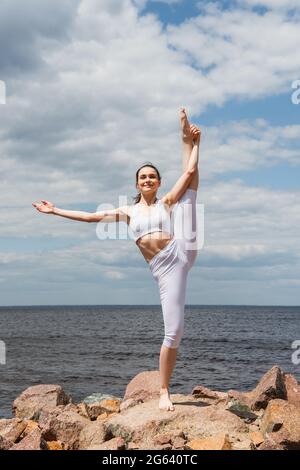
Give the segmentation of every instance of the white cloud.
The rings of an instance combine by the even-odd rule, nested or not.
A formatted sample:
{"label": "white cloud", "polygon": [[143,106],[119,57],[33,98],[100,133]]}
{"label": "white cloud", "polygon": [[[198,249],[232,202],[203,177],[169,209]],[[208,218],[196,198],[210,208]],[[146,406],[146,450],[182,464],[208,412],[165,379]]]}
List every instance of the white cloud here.
{"label": "white cloud", "polygon": [[[209,104],[223,105],[230,98],[250,99],[285,92],[298,74],[300,63],[296,50],[299,26],[297,17],[289,18],[279,10],[262,15],[242,9],[222,10],[213,4],[203,8],[199,16],[164,30],[155,15],[139,16],[137,8],[128,0],[83,0],[79,3],[69,2],[56,9],[47,2],[46,15],[42,2],[28,2],[28,12],[35,10],[35,16],[20,14],[20,3],[10,0],[9,15],[2,2],[0,8],[1,23],[10,31],[12,47],[5,52],[5,68],[8,96],[0,116],[1,156],[1,236],[31,239],[41,236],[63,238],[75,246],[27,254],[1,251],[1,261],[5,278],[22,287],[22,281],[33,284],[39,279],[41,289],[48,277],[54,283],[72,284],[75,275],[79,288],[82,282],[103,282],[101,294],[108,292],[112,277],[119,276],[119,282],[133,289],[146,279],[145,263],[134,245],[115,241],[113,247],[95,240],[95,227],[39,214],[30,205],[39,198],[52,200],[61,208],[82,203],[96,205],[103,203],[117,204],[119,195],[135,195],[135,170],[145,160],[151,160],[159,166],[163,176],[163,188],[168,190],[180,174],[181,162],[177,112],[181,104],[198,117]],[[288,191],[276,191],[246,187],[238,180],[219,184],[214,178],[227,172],[252,169],[284,162],[295,165],[299,163],[299,125],[272,126],[260,119],[252,121],[228,122],[219,127],[204,128],[201,156],[201,197],[206,206],[206,245],[197,262],[197,275],[214,279],[223,275],[243,279],[264,277],[278,281],[288,275],[288,264],[293,267],[292,277],[296,280],[299,224],[299,194]],[[9,283],[2,282],[4,292]]]}
{"label": "white cloud", "polygon": [[298,0],[238,0],[238,4],[242,6],[251,6],[249,7],[259,6],[266,7],[272,9],[289,9],[298,8],[300,7],[299,2]]}
{"label": "white cloud", "polygon": [[[268,96],[288,90],[294,78],[298,76],[300,57],[296,53],[296,48],[299,26],[299,19],[289,18],[279,12],[270,11],[262,16],[253,11],[240,9],[222,10],[212,3],[203,8],[203,14],[190,19],[179,25],[172,25],[168,27],[168,41],[171,46],[176,48],[190,65],[198,68],[208,81],[208,86],[200,90],[211,102],[221,105],[230,97],[236,97],[240,96],[246,99]],[[198,102],[198,93],[195,98]]]}

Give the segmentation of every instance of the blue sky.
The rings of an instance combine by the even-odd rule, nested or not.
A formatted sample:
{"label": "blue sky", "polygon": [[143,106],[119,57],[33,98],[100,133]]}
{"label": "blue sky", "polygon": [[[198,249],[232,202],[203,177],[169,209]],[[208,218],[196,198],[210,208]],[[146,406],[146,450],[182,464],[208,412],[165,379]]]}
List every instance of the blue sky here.
{"label": "blue sky", "polygon": [[197,201],[205,206],[205,243],[190,274],[187,304],[206,304],[300,305],[300,289],[299,229],[300,225],[299,171],[300,106],[291,102],[293,80],[300,79],[300,60],[297,48],[300,14],[299,3],[294,0],[242,0],[217,2],[122,0],[27,1],[25,10],[18,0],[10,0],[0,4],[0,80],[5,81],[7,91],[6,104],[0,106],[1,160],[0,305],[159,303],[158,291],[142,256],[132,240],[98,240],[95,226],[37,213],[30,204],[43,198],[52,201],[59,207],[94,212],[103,204],[120,205],[121,197],[130,199],[135,193],[134,178],[136,168],[147,159],[158,165],[163,176],[161,195],[169,190],[181,172],[178,110],[184,104],[191,118],[202,130],[200,172],[201,178]]}

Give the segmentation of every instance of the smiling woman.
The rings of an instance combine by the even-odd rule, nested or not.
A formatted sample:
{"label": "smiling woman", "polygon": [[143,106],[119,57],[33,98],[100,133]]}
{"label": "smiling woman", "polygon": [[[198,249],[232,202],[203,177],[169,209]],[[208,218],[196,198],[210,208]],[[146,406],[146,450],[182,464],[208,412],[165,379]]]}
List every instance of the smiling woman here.
{"label": "smiling woman", "polygon": [[[175,407],[171,401],[169,391],[169,383],[176,361],[177,351],[183,335],[186,286],[188,273],[193,265],[197,256],[196,237],[195,229],[196,225],[196,199],[199,180],[198,171],[199,150],[201,133],[199,128],[194,125],[190,125],[184,108],[180,113],[181,134],[183,149],[183,169],[182,174],[170,191],[161,198],[157,199],[157,192],[161,184],[161,176],[157,168],[150,162],[145,163],[136,171],[136,188],[138,192],[133,205],[120,207],[114,210],[91,213],[79,211],[69,211],[55,207],[53,203],[43,200],[39,203],[33,203],[34,207],[40,212],[57,215],[75,220],[87,222],[116,222],[125,221],[130,227],[133,233],[135,242],[148,264],[154,279],[158,283],[165,328],[165,334],[160,353],[160,367],[161,385],[159,406],[161,410],[173,411]],[[184,209],[183,219],[177,216]],[[174,223],[171,229],[171,220],[172,216]]]}

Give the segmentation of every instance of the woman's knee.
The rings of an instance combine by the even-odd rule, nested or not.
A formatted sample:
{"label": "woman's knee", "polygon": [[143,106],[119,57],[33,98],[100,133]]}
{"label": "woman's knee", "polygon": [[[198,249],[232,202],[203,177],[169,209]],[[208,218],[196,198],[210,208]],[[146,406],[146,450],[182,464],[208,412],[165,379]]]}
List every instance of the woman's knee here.
{"label": "woman's knee", "polygon": [[171,348],[178,348],[181,342],[183,334],[183,330],[184,330],[183,326],[182,326],[177,329],[169,333],[165,333],[164,341],[163,344],[168,347]]}

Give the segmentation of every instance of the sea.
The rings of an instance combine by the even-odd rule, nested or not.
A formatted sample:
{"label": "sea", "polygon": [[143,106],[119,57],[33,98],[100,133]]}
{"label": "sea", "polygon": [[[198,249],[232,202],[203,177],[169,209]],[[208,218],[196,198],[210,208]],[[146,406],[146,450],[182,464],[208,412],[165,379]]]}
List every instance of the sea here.
{"label": "sea", "polygon": [[[59,384],[78,403],[93,393],[103,393],[123,398],[128,383],[140,372],[159,370],[159,354],[164,334],[163,316],[160,305],[118,305],[60,306],[48,306],[0,307],[0,418],[12,418],[12,401],[28,387],[37,384]],[[292,373],[300,382],[300,307],[272,306],[210,306],[185,305],[185,331],[178,353],[177,361],[170,384],[170,393],[190,394],[195,386],[202,385],[213,390],[226,391],[230,389],[245,391],[253,389],[261,378],[272,366],[277,365],[286,373]]]}

